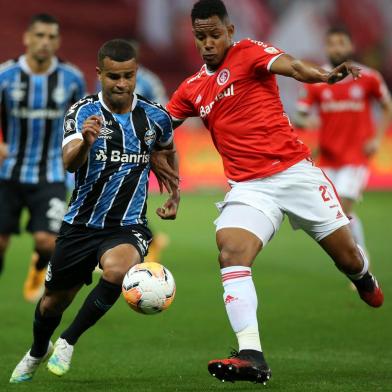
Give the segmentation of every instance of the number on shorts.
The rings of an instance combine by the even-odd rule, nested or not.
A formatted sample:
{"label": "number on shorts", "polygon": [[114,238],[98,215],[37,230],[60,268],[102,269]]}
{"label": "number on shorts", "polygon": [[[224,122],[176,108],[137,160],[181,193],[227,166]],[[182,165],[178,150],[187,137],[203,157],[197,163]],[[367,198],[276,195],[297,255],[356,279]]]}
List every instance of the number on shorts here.
{"label": "number on shorts", "polygon": [[328,191],[327,186],[323,185],[322,184],[319,188],[319,190],[321,193],[322,198],[324,202],[327,202],[331,200],[331,198]]}

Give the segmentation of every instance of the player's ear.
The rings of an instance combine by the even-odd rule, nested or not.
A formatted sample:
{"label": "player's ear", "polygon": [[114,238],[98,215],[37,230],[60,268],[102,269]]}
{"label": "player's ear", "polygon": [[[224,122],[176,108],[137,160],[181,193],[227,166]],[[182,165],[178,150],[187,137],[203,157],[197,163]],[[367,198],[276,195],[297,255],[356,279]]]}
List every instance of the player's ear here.
{"label": "player's ear", "polygon": [[235,28],[233,24],[228,24],[227,27],[228,35],[230,39],[231,41],[233,37],[235,32]]}
{"label": "player's ear", "polygon": [[28,47],[27,46],[29,45],[30,37],[29,31],[26,31],[23,35],[23,42],[24,46]]}
{"label": "player's ear", "polygon": [[97,65],[96,69],[96,73],[98,78],[101,79],[102,70],[101,72],[101,70]]}

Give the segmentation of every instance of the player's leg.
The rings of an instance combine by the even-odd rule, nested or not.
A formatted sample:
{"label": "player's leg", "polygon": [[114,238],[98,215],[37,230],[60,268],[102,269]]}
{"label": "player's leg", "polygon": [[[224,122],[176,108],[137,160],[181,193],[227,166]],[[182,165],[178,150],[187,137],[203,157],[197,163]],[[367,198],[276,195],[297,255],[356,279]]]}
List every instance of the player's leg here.
{"label": "player's leg", "polygon": [[337,267],[349,277],[357,287],[361,298],[371,306],[381,306],[383,299],[382,293],[378,286],[377,282],[368,271],[368,261],[364,253],[354,241],[347,217],[342,212],[342,207],[334,186],[321,170],[307,161],[303,161],[282,173],[277,177],[290,188],[291,193],[281,195],[280,200],[285,209],[294,228],[302,228],[324,248],[334,261]]}
{"label": "player's leg", "polygon": [[146,233],[126,230],[114,233],[101,243],[98,250],[98,260],[103,269],[102,276],[97,284],[87,297],[74,320],[71,324],[61,335],[55,345],[55,349],[53,354],[48,361],[48,369],[53,373],[59,376],[64,375],[70,368],[74,346],[82,334],[104,316],[109,309],[114,305],[121,293],[122,287],[122,281],[127,271],[134,265],[142,261],[147,249],[150,238],[148,228]]}
{"label": "player's leg", "polygon": [[48,266],[45,283],[46,288],[43,296],[36,307],[34,323],[34,341],[32,347],[15,369],[10,382],[20,382],[30,380],[39,364],[50,354],[52,346],[48,341],[60,322],[62,313],[71,302],[82,285],[91,283],[93,270],[96,263],[96,253],[100,241],[95,232],[85,228],[81,228],[64,223],[61,228],[51,260]]}
{"label": "player's leg", "polygon": [[230,323],[238,341],[239,350],[232,358],[210,361],[208,367],[211,374],[221,380],[234,381],[244,380],[256,382],[265,382],[271,377],[271,372],[264,358],[260,341],[257,314],[258,299],[252,277],[251,267],[254,259],[263,247],[263,243],[267,243],[275,231],[273,224],[261,211],[247,205],[239,204],[228,204],[223,210],[216,223],[217,227],[216,239],[219,251],[219,260],[224,291],[224,302]]}
{"label": "player's leg", "polygon": [[345,197],[341,197],[340,199],[343,210],[346,215],[350,217],[350,228],[352,232],[355,242],[366,252],[365,236],[362,223],[358,215],[354,212],[355,200]]}
{"label": "player's leg", "polygon": [[55,247],[56,235],[43,231],[38,231],[33,233],[34,245],[34,249],[27,277],[24,284],[24,298],[30,302],[36,302],[42,294],[45,279],[46,269],[52,255]]}
{"label": "player's leg", "polygon": [[156,262],[160,263],[161,261],[162,253],[167,246],[168,246],[170,241],[169,236],[165,233],[161,232],[157,232],[153,237],[153,238],[149,247],[148,253],[145,258],[146,263],[147,262]]}
{"label": "player's leg", "polygon": [[8,235],[0,234],[0,274],[1,276],[4,267],[4,263],[5,255],[7,249],[9,245],[10,239],[10,235]]}
{"label": "player's leg", "polygon": [[61,338],[66,340],[70,345],[74,345],[82,334],[89,328],[95,324],[114,304],[120,295],[122,281],[127,271],[134,265],[141,261],[139,253],[134,246],[127,244],[121,244],[105,252],[100,259],[100,263],[103,269],[102,277],[86,299],[75,319],[67,329],[61,334]]}
{"label": "player's leg", "polygon": [[33,341],[32,346],[15,368],[10,379],[10,383],[19,383],[31,380],[39,365],[46,360],[53,350],[53,345],[49,340],[60,323],[62,315],[65,310],[70,304],[82,285],[82,283],[73,288],[64,290],[52,291],[46,288],[43,296],[36,306],[33,325]]}
{"label": "player's leg", "polygon": [[6,252],[8,248],[11,234],[15,234],[19,233],[19,221],[23,205],[23,201],[17,184],[7,181],[0,181],[0,275],[3,273]]}
{"label": "player's leg", "polygon": [[35,247],[31,260],[28,274],[24,286],[24,296],[27,301],[34,302],[39,298],[42,293],[46,269],[47,265],[54,250],[56,238],[61,226],[62,220],[65,210],[65,200],[66,192],[64,183],[53,183],[44,185],[30,185],[25,187],[24,191],[24,195],[30,214],[30,220],[28,224],[28,229],[33,235]]}
{"label": "player's leg", "polygon": [[369,264],[365,252],[356,244],[348,225],[338,229],[318,242],[331,257],[339,270],[346,274],[356,287],[361,298],[369,305],[373,307],[378,307],[382,305],[383,301],[383,294],[376,279],[369,271]]}
{"label": "player's leg", "polygon": [[368,168],[365,166],[355,166],[350,165],[335,169],[325,169],[326,174],[332,181],[340,198],[340,201],[344,212],[350,219],[350,226],[355,241],[366,253],[365,237],[362,223],[359,217],[355,214],[354,209],[356,202],[361,199],[363,190],[365,188],[369,174]]}

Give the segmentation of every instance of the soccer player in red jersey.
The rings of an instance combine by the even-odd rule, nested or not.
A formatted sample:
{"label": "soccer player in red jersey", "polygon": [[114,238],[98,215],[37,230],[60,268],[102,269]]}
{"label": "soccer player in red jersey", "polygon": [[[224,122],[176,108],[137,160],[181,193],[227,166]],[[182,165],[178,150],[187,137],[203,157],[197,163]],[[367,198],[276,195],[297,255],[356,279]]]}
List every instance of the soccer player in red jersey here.
{"label": "soccer player in red jersey", "polygon": [[234,30],[222,0],[201,0],[194,4],[191,15],[195,43],[205,63],[199,71],[184,81],[173,95],[167,108],[177,126],[188,117],[199,115],[210,132],[214,143],[222,158],[225,172],[231,187],[223,202],[218,204],[221,213],[216,222],[216,234],[224,293],[224,302],[231,325],[238,339],[239,351],[234,357],[210,361],[208,367],[211,374],[221,380],[235,381],[242,380],[264,383],[272,376],[264,357],[260,342],[257,317],[257,297],[251,274],[252,261],[279,229],[286,214],[295,228],[301,228],[319,243],[331,257],[338,268],[354,282],[362,299],[372,306],[381,306],[384,298],[376,280],[368,271],[367,258],[354,243],[348,221],[332,186],[321,170],[311,162],[309,149],[297,138],[283,109],[274,73],[311,83],[322,82],[334,83],[344,79],[349,73],[358,78],[359,69],[348,61],[329,71],[294,58],[268,43],[247,39],[234,43],[232,39]]}
{"label": "soccer player in red jersey", "polygon": [[[355,80],[348,78],[340,83],[333,85],[321,83],[303,86],[298,103],[298,114],[295,119],[298,126],[306,126],[310,119],[310,110],[313,105],[317,106],[320,117],[319,163],[334,184],[339,195],[344,212],[351,217],[350,224],[354,238],[359,246],[365,249],[364,236],[361,221],[353,212],[353,208],[356,201],[361,198],[361,194],[367,182],[369,158],[378,150],[384,134],[390,123],[392,116],[392,104],[391,97],[382,77],[378,72],[363,65],[357,64],[361,69],[361,78]],[[345,61],[350,60],[353,56],[353,44],[349,33],[341,28],[333,28],[328,31],[326,38],[326,52],[329,62],[324,69],[330,69]],[[376,131],[372,119],[371,106],[373,101],[377,101],[381,108],[381,117]]]}

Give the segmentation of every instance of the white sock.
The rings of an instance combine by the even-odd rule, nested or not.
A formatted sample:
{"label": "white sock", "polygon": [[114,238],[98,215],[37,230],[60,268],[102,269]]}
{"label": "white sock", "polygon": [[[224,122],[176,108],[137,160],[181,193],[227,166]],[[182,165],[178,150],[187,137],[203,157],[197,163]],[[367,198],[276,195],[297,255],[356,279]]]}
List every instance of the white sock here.
{"label": "white sock", "polygon": [[361,221],[356,214],[352,213],[350,213],[351,218],[350,222],[350,226],[355,242],[363,249],[366,254],[366,250],[364,233],[362,223]]}
{"label": "white sock", "polygon": [[363,267],[361,271],[359,273],[355,274],[347,274],[348,277],[353,280],[358,280],[362,278],[368,271],[369,267],[369,262],[363,249],[357,243],[357,246],[362,257],[363,261]]}
{"label": "white sock", "polygon": [[262,351],[261,346],[258,328],[257,315],[257,308],[258,302],[256,293],[251,274],[251,268],[240,266],[221,268],[222,281],[224,289],[224,293],[223,297],[227,313],[232,327],[237,336],[239,347],[239,351],[246,349]]}

